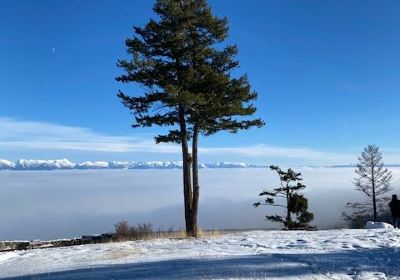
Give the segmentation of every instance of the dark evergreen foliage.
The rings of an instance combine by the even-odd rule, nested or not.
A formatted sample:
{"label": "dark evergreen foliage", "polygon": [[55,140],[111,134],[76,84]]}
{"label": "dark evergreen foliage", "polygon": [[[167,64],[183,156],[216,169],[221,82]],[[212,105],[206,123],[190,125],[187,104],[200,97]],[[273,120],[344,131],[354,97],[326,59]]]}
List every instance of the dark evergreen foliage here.
{"label": "dark evergreen foliage", "polygon": [[288,169],[286,172],[276,166],[270,166],[270,169],[274,171],[279,175],[281,186],[270,190],[264,191],[259,194],[264,200],[261,202],[257,202],[253,204],[256,207],[263,205],[283,208],[286,212],[286,216],[276,215],[270,215],[266,216],[267,220],[274,222],[282,223],[286,229],[290,230],[305,229],[312,229],[314,228],[308,224],[314,219],[314,214],[308,211],[308,201],[299,191],[304,189],[306,186],[301,183],[302,180],[301,173],[294,172],[292,169]]}
{"label": "dark evergreen foliage", "polygon": [[[237,50],[236,45],[221,47],[228,34],[227,19],[214,16],[206,0],[157,0],[153,9],[157,17],[151,20],[143,27],[134,27],[134,37],[126,40],[129,59],[118,60],[118,66],[126,71],[115,80],[125,83],[136,83],[142,85],[143,91],[132,96],[119,91],[118,96],[124,105],[131,110],[135,117],[133,127],[168,126],[169,132],[155,136],[156,143],[165,142],[180,143],[182,147],[183,167],[183,176],[186,229],[189,236],[197,236],[197,217],[199,196],[198,163],[198,154],[197,150],[199,134],[208,136],[223,130],[234,133],[242,129],[247,129],[254,126],[259,127],[263,125],[263,121],[257,118],[249,119],[245,117],[255,114],[256,108],[252,103],[258,95],[252,91],[246,76],[232,77],[232,71],[238,67],[240,63],[236,60]],[[192,148],[190,154],[188,141],[192,140]]]}
{"label": "dark evergreen foliage", "polygon": [[356,190],[364,194],[368,198],[363,202],[351,202],[347,203],[347,207],[350,211],[350,213],[343,212],[343,218],[354,225],[360,223],[360,221],[366,222],[366,218],[371,218],[375,223],[378,219],[379,215],[388,211],[388,202],[391,198],[382,196],[392,190],[390,184],[392,177],[392,173],[388,169],[384,167],[384,163],[382,161],[382,155],[379,150],[379,147],[372,145],[368,145],[363,151],[361,155],[358,159],[357,169],[355,171],[358,176],[355,179],[354,184]]}

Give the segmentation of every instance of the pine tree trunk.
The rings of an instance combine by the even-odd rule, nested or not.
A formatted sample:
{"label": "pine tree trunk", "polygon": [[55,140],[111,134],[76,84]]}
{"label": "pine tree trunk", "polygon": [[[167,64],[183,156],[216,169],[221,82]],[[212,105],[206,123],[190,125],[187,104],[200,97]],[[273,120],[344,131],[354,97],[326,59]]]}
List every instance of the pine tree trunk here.
{"label": "pine tree trunk", "polygon": [[181,138],[182,153],[183,167],[183,182],[184,200],[185,218],[186,232],[187,236],[193,236],[193,226],[191,210],[192,203],[192,199],[193,193],[192,195],[191,176],[191,160],[188,148],[188,140],[185,117],[185,112],[183,106],[179,106],[179,115]]}
{"label": "pine tree trunk", "polygon": [[198,236],[198,216],[199,194],[199,189],[198,164],[198,126],[196,125],[195,124],[193,132],[192,149],[192,168],[193,190],[193,198],[191,211],[192,217],[191,219],[193,228],[193,236],[196,237]]}

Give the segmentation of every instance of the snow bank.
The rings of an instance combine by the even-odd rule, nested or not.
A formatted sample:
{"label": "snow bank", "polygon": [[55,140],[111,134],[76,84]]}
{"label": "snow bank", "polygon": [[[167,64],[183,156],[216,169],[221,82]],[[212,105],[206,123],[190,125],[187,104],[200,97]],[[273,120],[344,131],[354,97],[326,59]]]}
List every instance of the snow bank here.
{"label": "snow bank", "polygon": [[387,223],[380,222],[376,222],[368,221],[365,226],[364,228],[367,229],[389,229],[393,228],[393,226]]}
{"label": "snow bank", "polygon": [[223,235],[210,238],[188,239],[160,239],[76,246],[70,247],[0,253],[0,277],[29,276],[23,279],[176,279],[301,279],[305,280],[318,279],[369,279],[400,279],[400,264],[398,258],[400,231],[389,229],[382,231],[360,230],[346,230],[315,231],[311,232],[299,231],[257,231]]}
{"label": "snow bank", "polygon": [[15,252],[5,252],[0,254],[0,264],[6,261],[16,257],[19,257],[19,254]]}

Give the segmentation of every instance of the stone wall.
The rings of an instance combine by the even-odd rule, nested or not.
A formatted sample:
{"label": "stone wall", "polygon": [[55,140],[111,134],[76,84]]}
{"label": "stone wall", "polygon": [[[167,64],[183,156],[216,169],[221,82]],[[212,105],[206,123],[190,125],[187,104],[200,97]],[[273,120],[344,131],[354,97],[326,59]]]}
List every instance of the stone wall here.
{"label": "stone wall", "polygon": [[53,247],[61,247],[81,245],[88,244],[105,243],[110,242],[115,240],[115,234],[101,234],[99,235],[85,235],[80,238],[70,239],[63,239],[47,241],[0,241],[0,252],[3,251],[23,250],[32,249],[37,249]]}

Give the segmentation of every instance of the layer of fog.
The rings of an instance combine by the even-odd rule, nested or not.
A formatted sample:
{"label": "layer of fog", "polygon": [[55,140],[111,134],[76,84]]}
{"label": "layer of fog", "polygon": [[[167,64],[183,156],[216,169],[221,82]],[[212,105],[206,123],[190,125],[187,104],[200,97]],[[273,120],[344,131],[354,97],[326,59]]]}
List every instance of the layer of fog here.
{"label": "layer of fog", "polygon": [[[171,226],[178,229],[183,227],[183,195],[181,183],[181,170],[90,170],[86,171],[0,171],[0,239],[49,239],[79,236],[86,234],[110,232],[117,221],[126,220],[133,224],[141,222],[151,222],[155,229],[160,228],[166,229]],[[265,221],[266,208],[253,208],[252,203],[258,200],[258,193],[265,188],[277,186],[278,182],[276,175],[267,169],[215,169],[200,171],[201,184],[200,215],[199,220],[202,228],[270,228],[275,225]],[[360,196],[353,188],[352,183],[355,174],[353,168],[302,168],[304,182],[307,186],[305,193],[309,199],[310,207],[315,215],[314,223],[319,229],[344,226],[341,215],[347,201],[359,200]],[[391,168],[394,176],[393,186],[397,189],[400,185],[400,168]]]}

